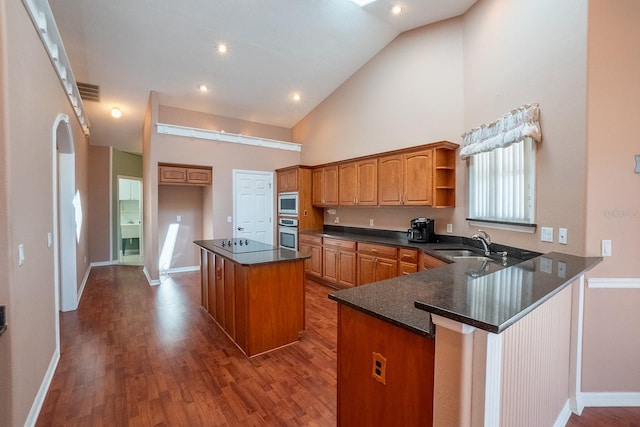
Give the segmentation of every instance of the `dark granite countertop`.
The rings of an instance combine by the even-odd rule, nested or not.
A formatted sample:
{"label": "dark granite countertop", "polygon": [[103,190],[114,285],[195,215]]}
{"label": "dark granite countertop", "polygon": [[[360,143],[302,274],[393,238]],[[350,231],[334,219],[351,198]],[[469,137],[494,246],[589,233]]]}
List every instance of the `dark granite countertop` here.
{"label": "dark granite countertop", "polygon": [[601,262],[603,258],[587,258],[553,252],[507,266],[500,263],[466,259],[460,259],[448,265],[358,287],[334,292],[329,295],[331,299],[427,337],[434,337],[434,330],[430,315],[432,313],[495,333],[500,333],[559,292],[586,271]]}
{"label": "dark granite countertop", "polygon": [[214,253],[241,265],[246,266],[302,260],[310,258],[310,255],[306,255],[299,252],[287,249],[273,247],[273,250],[263,250],[254,252],[234,253],[214,245],[214,240],[200,240],[193,243],[210,252]]}

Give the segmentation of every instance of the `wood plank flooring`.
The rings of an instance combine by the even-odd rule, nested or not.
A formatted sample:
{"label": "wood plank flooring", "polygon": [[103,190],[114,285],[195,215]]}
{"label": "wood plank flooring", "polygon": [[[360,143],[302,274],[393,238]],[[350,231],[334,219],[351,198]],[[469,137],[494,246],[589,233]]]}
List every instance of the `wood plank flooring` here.
{"label": "wood plank flooring", "polygon": [[[200,307],[199,272],[175,274],[154,288],[148,285],[139,266],[109,266],[92,269],[78,311],[61,314],[61,358],[41,411],[37,426],[335,426],[336,419],[336,305],[326,297],[330,289],[313,282],[307,283],[307,328],[300,342],[248,360]],[[640,408],[585,408],[582,417],[572,416],[567,427],[594,426],[640,427]]]}
{"label": "wood plank flooring", "polygon": [[300,342],[251,359],[246,358],[200,307],[199,272],[173,275],[156,287],[148,286],[140,267],[111,266],[92,269],[78,311],[61,314],[61,358],[38,420],[37,426],[264,426],[336,425],[336,305],[326,297],[330,289],[317,284],[307,285],[307,328]]}

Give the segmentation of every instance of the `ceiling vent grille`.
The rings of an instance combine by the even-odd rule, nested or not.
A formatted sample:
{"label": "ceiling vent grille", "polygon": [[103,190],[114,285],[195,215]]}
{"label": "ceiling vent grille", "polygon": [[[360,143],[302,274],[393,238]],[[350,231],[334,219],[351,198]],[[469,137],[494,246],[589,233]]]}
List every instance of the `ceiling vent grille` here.
{"label": "ceiling vent grille", "polygon": [[77,82],[78,91],[82,99],[88,101],[100,102],[100,86],[86,83]]}

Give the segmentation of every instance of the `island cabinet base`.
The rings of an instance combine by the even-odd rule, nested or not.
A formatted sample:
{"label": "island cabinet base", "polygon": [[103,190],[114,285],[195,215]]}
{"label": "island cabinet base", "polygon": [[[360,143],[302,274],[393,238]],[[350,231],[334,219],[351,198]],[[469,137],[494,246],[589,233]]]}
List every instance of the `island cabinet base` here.
{"label": "island cabinet base", "polygon": [[337,368],[338,398],[338,426],[432,426],[433,418],[434,365],[435,341],[408,331],[349,307],[343,304],[338,304],[338,364]]}
{"label": "island cabinet base", "polygon": [[248,265],[242,265],[221,256],[201,249],[202,305],[216,322],[245,354],[250,357],[296,342],[305,326],[304,291],[304,265],[302,259],[283,262]]}

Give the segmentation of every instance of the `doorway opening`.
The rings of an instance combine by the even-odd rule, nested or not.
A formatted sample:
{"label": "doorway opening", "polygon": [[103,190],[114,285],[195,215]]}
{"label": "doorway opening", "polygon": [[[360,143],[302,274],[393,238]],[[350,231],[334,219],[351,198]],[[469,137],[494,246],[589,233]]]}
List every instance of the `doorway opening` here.
{"label": "doorway opening", "polygon": [[55,277],[58,288],[56,292],[59,299],[59,311],[65,311],[75,310],[77,306],[76,236],[80,236],[77,229],[76,210],[78,199],[75,189],[75,156],[74,145],[68,115],[59,115],[54,123],[54,158],[53,162],[54,188],[54,219],[53,230]]}
{"label": "doorway opening", "polygon": [[142,178],[118,176],[118,215],[117,219],[118,235],[118,259],[121,264],[143,265],[143,227],[142,204],[143,200],[142,193]]}

